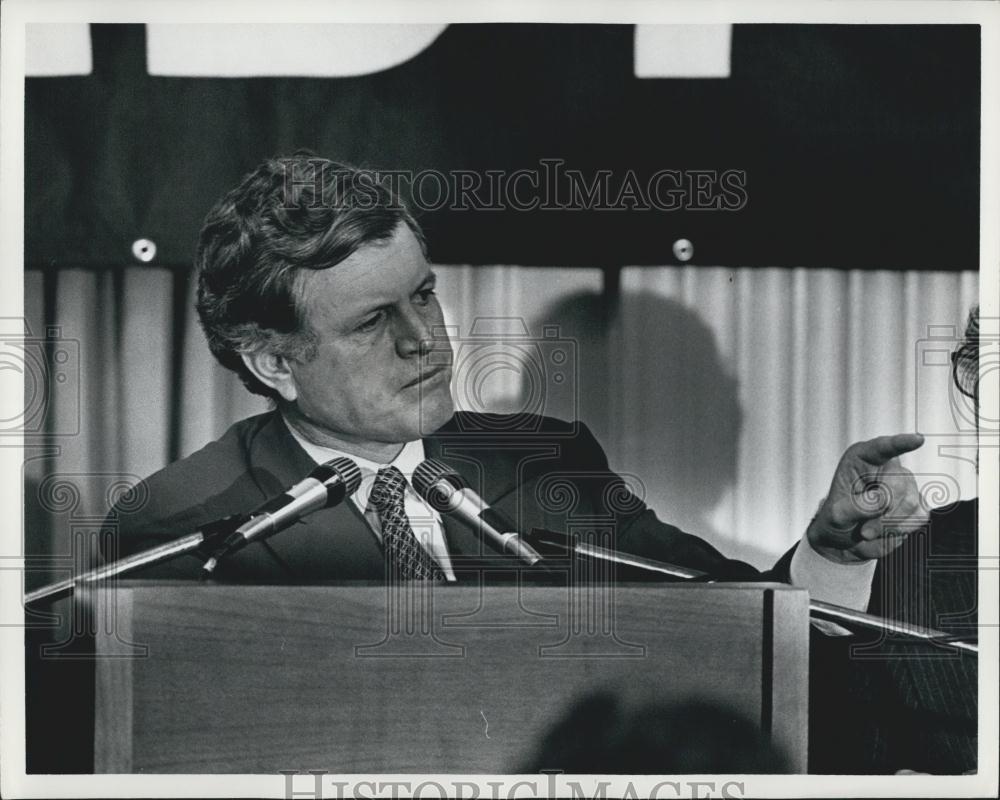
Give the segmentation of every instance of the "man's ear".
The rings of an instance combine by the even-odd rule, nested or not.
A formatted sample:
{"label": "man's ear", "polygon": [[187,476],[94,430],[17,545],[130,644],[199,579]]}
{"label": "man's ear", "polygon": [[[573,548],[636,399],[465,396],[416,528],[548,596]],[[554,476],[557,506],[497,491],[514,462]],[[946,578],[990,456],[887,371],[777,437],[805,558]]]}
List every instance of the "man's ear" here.
{"label": "man's ear", "polygon": [[292,402],[297,398],[297,389],[287,358],[264,349],[251,352],[242,352],[241,357],[245,365],[254,375],[260,381],[277,392],[285,401]]}

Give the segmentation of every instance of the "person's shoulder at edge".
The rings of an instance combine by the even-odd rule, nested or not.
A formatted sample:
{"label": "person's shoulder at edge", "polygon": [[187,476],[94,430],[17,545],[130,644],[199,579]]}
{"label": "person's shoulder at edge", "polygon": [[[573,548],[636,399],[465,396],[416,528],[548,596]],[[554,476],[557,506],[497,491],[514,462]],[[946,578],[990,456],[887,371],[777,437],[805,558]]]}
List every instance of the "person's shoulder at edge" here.
{"label": "person's shoulder at edge", "polygon": [[[248,455],[256,438],[269,426],[278,422],[276,412],[272,411],[246,418],[231,425],[221,437],[208,443],[193,453],[169,464],[146,478],[144,482],[152,486],[175,486],[179,483],[189,483],[193,480],[198,480],[198,488],[229,482],[232,478],[232,472],[226,472],[225,467],[246,469],[250,466]],[[183,478],[178,483],[177,478]]]}
{"label": "person's shoulder at edge", "polygon": [[533,436],[543,435],[570,439],[574,438],[595,439],[585,424],[578,420],[566,420],[554,417],[530,413],[517,414],[513,413],[492,413],[465,411],[455,411],[449,420],[431,435],[436,438],[443,438],[457,436],[488,439],[492,437],[529,438]]}
{"label": "person's shoulder at edge", "polygon": [[187,533],[217,518],[244,510],[248,500],[256,499],[261,492],[249,456],[256,439],[281,421],[273,411],[240,420],[228,428],[224,434],[188,456],[171,463],[142,480],[116,502],[107,519],[123,539],[144,534],[169,536]]}
{"label": "person's shoulder at edge", "polygon": [[584,422],[577,420],[570,421],[550,416],[527,413],[522,414],[458,411],[427,439],[446,445],[451,441],[480,449],[495,444],[503,446],[492,451],[492,456],[501,464],[507,459],[517,460],[522,457],[519,448],[524,447],[530,449],[543,442],[546,447],[552,448],[552,457],[533,461],[533,466],[527,473],[551,471],[558,462],[559,469],[581,472],[591,472],[595,476],[605,472],[611,475],[607,457],[602,445]]}

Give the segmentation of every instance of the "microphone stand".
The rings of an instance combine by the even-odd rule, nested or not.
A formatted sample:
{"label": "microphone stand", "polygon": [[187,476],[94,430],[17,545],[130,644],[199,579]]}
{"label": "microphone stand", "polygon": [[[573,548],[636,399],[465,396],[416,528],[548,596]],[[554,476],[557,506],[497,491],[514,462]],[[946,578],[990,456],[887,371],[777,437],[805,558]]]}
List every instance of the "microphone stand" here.
{"label": "microphone stand", "polygon": [[209,524],[204,529],[164,544],[147,549],[67,579],[43,586],[25,594],[23,601],[26,606],[46,599],[57,599],[72,593],[77,585],[98,583],[113,577],[123,575],[141,568],[170,560],[185,554],[201,550],[207,558],[219,554],[228,536],[240,525],[249,519],[248,514],[238,514]]}
{"label": "microphone stand", "polygon": [[[715,583],[708,573],[630,554],[615,551],[581,541],[567,534],[535,528],[527,538],[535,543],[565,551],[590,559],[612,563],[667,577],[696,582]],[[932,643],[947,644],[961,650],[978,655],[978,644],[958,639],[942,631],[888,619],[833,604],[811,599],[809,603],[810,617],[817,619],[853,625],[883,633],[892,633]]]}

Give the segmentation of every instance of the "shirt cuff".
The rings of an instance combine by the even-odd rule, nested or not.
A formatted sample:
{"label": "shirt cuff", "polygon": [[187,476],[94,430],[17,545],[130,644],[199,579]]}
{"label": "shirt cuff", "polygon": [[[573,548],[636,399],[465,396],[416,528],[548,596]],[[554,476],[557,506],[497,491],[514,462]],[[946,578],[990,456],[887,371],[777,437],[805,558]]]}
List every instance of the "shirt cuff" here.
{"label": "shirt cuff", "polygon": [[789,570],[792,585],[808,589],[813,599],[838,605],[860,611],[866,611],[869,602],[872,582],[877,562],[872,560],[857,563],[837,564],[827,559],[814,550],[804,534],[792,557]]}

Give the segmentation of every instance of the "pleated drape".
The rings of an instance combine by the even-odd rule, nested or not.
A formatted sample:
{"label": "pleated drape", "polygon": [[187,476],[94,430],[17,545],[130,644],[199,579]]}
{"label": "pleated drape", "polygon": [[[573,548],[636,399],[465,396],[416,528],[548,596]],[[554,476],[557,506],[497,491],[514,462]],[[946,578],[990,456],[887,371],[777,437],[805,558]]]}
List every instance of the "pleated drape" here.
{"label": "pleated drape", "polygon": [[[929,437],[923,448],[905,458],[932,506],[977,494],[974,461],[958,459],[943,446],[958,445],[971,460],[975,437],[953,418],[948,356],[970,307],[979,300],[975,273],[683,268],[627,270],[623,280],[623,314],[631,343],[619,384],[644,403],[644,414],[624,414],[608,445],[616,460],[655,482],[651,502],[668,518],[679,519],[726,551],[763,565],[801,534],[828,488],[839,456],[850,443],[879,435],[918,430]],[[664,329],[650,314],[629,314],[630,308],[650,305],[651,297],[679,303],[684,313],[697,315],[715,337],[719,362],[705,364],[716,377],[686,382],[701,387],[690,407],[672,403],[672,408],[695,408],[692,413],[659,412],[649,398],[660,396],[678,372],[696,374],[696,364],[661,359],[658,334],[648,334],[649,324]],[[684,459],[666,457],[662,435],[672,429],[655,421],[671,415],[691,427],[679,437]],[[729,419],[730,402],[717,393],[733,391],[738,411]],[[732,419],[738,419],[738,436],[732,437]],[[693,357],[690,340],[681,347]],[[708,403],[711,415],[697,406]]]}
{"label": "pleated drape", "polygon": [[[456,349],[456,398],[465,407],[532,411],[583,419],[603,443],[613,467],[627,474],[662,518],[707,538],[727,553],[764,566],[798,538],[827,489],[840,454],[852,441],[915,428],[929,435],[927,445],[906,459],[938,502],[976,495],[976,475],[967,426],[954,411],[946,356],[979,294],[976,272],[843,271],[814,269],[624,268],[618,286],[604,291],[599,269],[440,266],[439,292]],[[79,369],[46,383],[46,437],[34,438],[25,457],[27,554],[67,555],[74,533],[100,519],[122,486],[200,448],[234,421],[267,408],[210,357],[193,310],[193,283],[185,270],[138,266],[100,270],[28,270],[25,276],[26,323],[36,338],[55,325],[63,339],[78,346]]]}

